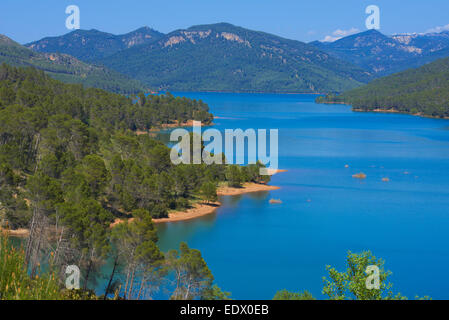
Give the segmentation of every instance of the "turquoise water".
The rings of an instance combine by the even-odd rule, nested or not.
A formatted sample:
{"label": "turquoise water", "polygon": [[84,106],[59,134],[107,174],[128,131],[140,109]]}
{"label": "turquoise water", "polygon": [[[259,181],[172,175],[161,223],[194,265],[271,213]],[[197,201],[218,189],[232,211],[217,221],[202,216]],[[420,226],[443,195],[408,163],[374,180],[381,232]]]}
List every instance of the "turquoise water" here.
{"label": "turquoise water", "polygon": [[[289,171],[274,176],[271,184],[281,186],[281,190],[233,197],[222,197],[223,206],[214,214],[191,221],[159,225],[160,245],[163,251],[177,247],[180,241],[186,241],[191,247],[199,249],[214,274],[217,284],[237,299],[271,299],[276,291],[284,288],[297,291],[306,289],[321,299],[322,278],[327,264],[343,269],[347,251],[371,250],[375,255],[386,260],[386,267],[394,272],[391,278],[396,290],[412,299],[416,295],[448,299],[449,278],[447,274],[449,263],[449,121],[393,114],[353,113],[348,105],[315,105],[313,95],[283,95],[204,93],[178,93],[177,95],[203,100],[210,105],[212,113],[221,118],[215,120],[217,129],[252,128],[279,129],[279,167]],[[367,179],[362,181],[351,177],[358,172],[367,173]],[[282,199],[282,204],[268,204],[271,198]],[[389,182],[381,181],[388,176]]]}

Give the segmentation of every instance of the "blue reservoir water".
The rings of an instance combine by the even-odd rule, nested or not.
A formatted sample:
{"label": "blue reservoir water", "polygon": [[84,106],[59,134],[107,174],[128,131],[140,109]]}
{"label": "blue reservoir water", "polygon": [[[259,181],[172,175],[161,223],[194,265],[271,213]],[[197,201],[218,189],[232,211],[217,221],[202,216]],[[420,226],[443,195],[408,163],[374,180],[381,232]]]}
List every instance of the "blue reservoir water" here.
{"label": "blue reservoir water", "polygon": [[[308,290],[321,299],[322,277],[326,275],[325,266],[330,265],[344,269],[347,250],[355,252],[370,250],[377,256],[386,260],[386,268],[393,272],[394,289],[411,298],[417,295],[449,299],[449,170],[449,121],[393,114],[353,113],[348,105],[316,105],[314,95],[284,95],[205,93],[177,93],[177,95],[202,100],[209,104],[212,113],[217,116],[215,128],[219,130],[241,128],[279,129],[279,167],[289,171],[274,176],[271,183],[282,188],[275,191],[222,198],[223,206],[214,214],[190,221],[159,225],[160,245],[164,251],[177,247],[184,240],[192,247],[200,250],[213,273],[217,284],[237,299],[271,299],[276,291],[284,288],[296,291]],[[363,171],[367,176],[366,180],[353,179],[352,175]],[[281,199],[283,204],[268,204],[271,198]],[[381,178],[390,178],[388,183]]]}

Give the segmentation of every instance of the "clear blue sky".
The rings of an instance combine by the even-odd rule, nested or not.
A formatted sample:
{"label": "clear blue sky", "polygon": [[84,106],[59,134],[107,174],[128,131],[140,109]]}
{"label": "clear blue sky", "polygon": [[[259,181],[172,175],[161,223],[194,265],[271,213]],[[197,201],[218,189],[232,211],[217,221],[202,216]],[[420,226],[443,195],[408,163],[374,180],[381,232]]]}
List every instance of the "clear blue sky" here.
{"label": "clear blue sky", "polygon": [[25,43],[48,36],[62,35],[69,32],[65,27],[66,14],[64,9],[69,5],[78,5],[81,12],[81,29],[96,29],[116,34],[125,33],[146,25],[165,33],[181,28],[186,28],[192,25],[222,22],[227,22],[244,27],[276,34],[288,38],[304,41],[320,40],[338,30],[365,30],[365,8],[370,4],[379,5],[381,12],[381,32],[388,34],[411,32],[423,32],[436,27],[449,26],[449,0],[318,0],[228,0],[222,1],[210,0],[87,0],[0,0],[0,32],[21,43]]}

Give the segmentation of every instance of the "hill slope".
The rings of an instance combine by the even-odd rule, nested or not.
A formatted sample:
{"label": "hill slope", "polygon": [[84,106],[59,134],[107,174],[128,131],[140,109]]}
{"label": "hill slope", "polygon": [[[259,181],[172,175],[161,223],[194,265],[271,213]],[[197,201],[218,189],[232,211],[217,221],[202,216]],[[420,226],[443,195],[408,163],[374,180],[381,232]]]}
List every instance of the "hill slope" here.
{"label": "hill slope", "polygon": [[389,37],[375,30],[371,30],[361,33],[349,36],[333,42],[322,42],[316,41],[311,44],[333,56],[356,65],[371,72],[375,77],[379,77],[402,71],[414,67],[418,67],[441,58],[448,56],[449,42],[449,33],[445,32],[428,34],[412,34],[396,35]]}
{"label": "hill slope", "polygon": [[355,110],[362,111],[391,111],[436,117],[449,117],[449,58],[444,58],[436,61],[416,69],[412,69],[375,80],[367,85],[347,92],[339,96],[331,95],[318,99],[318,102],[339,103],[344,103],[351,104]]}
{"label": "hill slope", "polygon": [[194,26],[186,30],[177,30],[166,35],[158,41],[124,50],[102,60],[106,66],[140,80],[149,85],[163,89],[192,91],[295,92],[323,92],[347,90],[358,86],[369,78],[369,74],[357,67],[334,58],[310,45],[297,41],[286,39],[269,34],[249,30],[224,23],[208,25]]}
{"label": "hill slope", "polygon": [[14,66],[21,67],[31,66],[44,71],[52,77],[59,80],[69,83],[80,83],[89,87],[94,87],[114,92],[127,93],[134,93],[147,90],[145,86],[138,81],[129,78],[115,71],[102,67],[88,64],[78,60],[71,56],[65,54],[49,53],[41,53],[35,52],[15,42],[4,35],[0,35],[0,63],[6,63]]}
{"label": "hill slope", "polygon": [[143,27],[139,29],[123,35],[115,35],[99,31],[94,29],[90,30],[76,30],[65,35],[57,37],[47,37],[38,41],[33,42],[26,45],[29,48],[37,52],[41,52],[50,53],[55,52],[69,54],[81,60],[89,62],[94,62],[105,57],[113,54],[121,50],[130,48],[139,45],[152,42],[161,38],[163,34],[148,27]]}

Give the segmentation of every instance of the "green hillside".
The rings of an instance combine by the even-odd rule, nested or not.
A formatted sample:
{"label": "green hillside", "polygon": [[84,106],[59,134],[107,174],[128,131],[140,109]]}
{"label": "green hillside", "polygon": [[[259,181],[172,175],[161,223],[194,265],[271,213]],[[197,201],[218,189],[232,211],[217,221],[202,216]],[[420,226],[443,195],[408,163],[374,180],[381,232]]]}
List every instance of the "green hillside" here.
{"label": "green hillside", "polygon": [[139,82],[117,72],[101,66],[96,66],[82,62],[71,56],[65,54],[51,53],[41,53],[35,52],[17,43],[4,35],[0,35],[0,63],[6,63],[13,66],[22,67],[32,66],[44,71],[52,77],[67,83],[77,83],[82,84],[88,87],[94,87],[118,93],[135,93],[148,90],[146,86]]}
{"label": "green hillside", "polygon": [[298,41],[290,40],[262,32],[253,31],[224,23],[218,24],[195,26],[185,30],[177,30],[166,35],[158,41],[121,51],[100,61],[107,66],[135,78],[153,87],[168,90],[205,91],[266,92],[339,92],[357,87],[368,80],[370,75],[358,67],[334,58],[310,45]]}
{"label": "green hillside", "polygon": [[367,85],[344,93],[341,95],[329,95],[325,97],[321,97],[316,101],[327,103],[344,103],[351,104],[355,110],[366,111],[386,110],[421,115],[437,117],[449,117],[449,58],[445,58],[436,61],[416,69],[411,69],[379,79],[373,81]]}

